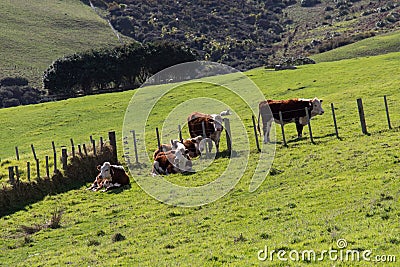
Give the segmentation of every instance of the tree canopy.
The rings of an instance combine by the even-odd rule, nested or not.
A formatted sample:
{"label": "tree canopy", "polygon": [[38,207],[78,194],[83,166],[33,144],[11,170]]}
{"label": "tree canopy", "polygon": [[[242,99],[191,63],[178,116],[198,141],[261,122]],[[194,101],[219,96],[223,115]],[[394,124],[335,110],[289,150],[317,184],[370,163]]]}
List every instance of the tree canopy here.
{"label": "tree canopy", "polygon": [[159,42],[145,44],[133,43],[115,47],[111,49],[92,50],[87,52],[77,53],[60,58],[53,62],[43,74],[43,88],[48,90],[49,94],[67,97],[72,97],[78,95],[85,95],[100,91],[106,90],[110,91],[121,88],[133,88],[137,87],[152,75],[163,69],[177,64],[196,60],[196,54],[188,48],[174,43]]}

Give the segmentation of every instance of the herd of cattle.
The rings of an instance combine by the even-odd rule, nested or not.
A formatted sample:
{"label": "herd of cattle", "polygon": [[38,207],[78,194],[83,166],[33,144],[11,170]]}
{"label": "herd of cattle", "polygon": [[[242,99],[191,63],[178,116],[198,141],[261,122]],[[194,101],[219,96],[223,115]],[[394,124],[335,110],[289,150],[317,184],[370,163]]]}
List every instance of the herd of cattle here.
{"label": "herd of cattle", "polygon": [[[231,114],[229,110],[216,114],[206,114],[198,112],[194,112],[188,116],[188,127],[191,138],[184,140],[171,140],[170,144],[163,144],[153,153],[153,165],[151,173],[153,176],[158,175],[165,175],[179,173],[192,172],[192,159],[199,156],[206,150],[211,151],[214,142],[216,148],[216,152],[219,153],[219,142],[221,134],[224,129],[222,125],[223,121],[222,117]],[[259,103],[259,108],[258,125],[262,119],[263,127],[264,143],[270,142],[269,135],[273,120],[279,124],[286,124],[291,122],[295,122],[299,139],[302,135],[303,126],[308,124],[308,120],[317,115],[322,115],[324,111],[321,104],[323,102],[317,98],[311,99],[296,99],[287,100],[266,100]],[[103,187],[105,191],[129,184],[129,177],[122,166],[111,165],[108,161],[101,166],[97,167],[100,172],[93,183],[88,189],[90,190],[97,191]],[[259,125],[258,130],[261,135]]]}

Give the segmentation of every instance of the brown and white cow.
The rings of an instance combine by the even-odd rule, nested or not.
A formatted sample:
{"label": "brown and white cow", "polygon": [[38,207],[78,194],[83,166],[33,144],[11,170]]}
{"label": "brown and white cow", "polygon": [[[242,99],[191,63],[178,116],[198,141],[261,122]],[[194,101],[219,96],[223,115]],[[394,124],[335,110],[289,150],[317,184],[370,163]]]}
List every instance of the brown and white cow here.
{"label": "brown and white cow", "polygon": [[283,113],[282,114],[282,118],[283,124],[295,122],[298,135],[298,139],[302,137],[303,126],[308,124],[305,108],[306,109],[307,107],[310,119],[317,115],[322,115],[324,111],[321,105],[322,101],[315,97],[314,99],[298,99],[298,98],[286,100],[266,100],[259,103],[259,115],[258,124],[260,121],[260,115],[263,123],[264,144],[270,142],[269,136],[272,123],[273,119],[276,123],[281,124],[280,119],[279,112]]}
{"label": "brown and white cow", "polygon": [[[198,112],[194,112],[189,115],[187,121],[188,119],[188,125],[190,136],[193,138],[201,135],[204,139],[209,138],[215,142],[216,148],[216,152],[219,153],[219,142],[221,134],[223,130],[223,126],[222,125],[223,121],[222,116],[226,116],[231,114],[229,110],[225,110],[219,114],[206,114]],[[205,137],[203,130],[203,122],[204,123]],[[210,151],[212,147],[212,143],[210,143]]]}
{"label": "brown and white cow", "polygon": [[[202,136],[198,136],[196,137],[183,140],[182,143],[188,151],[188,155],[190,158],[194,158],[200,155],[201,154],[200,149],[200,145],[203,138]],[[177,140],[171,140],[171,144],[162,144],[160,148],[155,151],[153,155],[153,159],[155,159],[158,154],[158,153],[163,152],[174,150],[177,148],[176,145],[179,141]]]}
{"label": "brown and white cow", "polygon": [[106,188],[103,190],[106,191],[126,185],[129,185],[130,183],[129,177],[125,170],[123,166],[116,165],[112,165],[108,162],[104,162],[103,165],[98,165],[97,168],[100,172],[93,183],[87,190],[97,191],[102,188]]}
{"label": "brown and white cow", "polygon": [[173,149],[165,152],[164,151],[160,151],[154,154],[154,159],[153,166],[151,174],[154,176],[158,174],[163,174],[167,175],[169,174],[191,172],[192,170],[192,163],[190,158],[188,155],[189,152],[181,142],[172,140],[171,145]]}

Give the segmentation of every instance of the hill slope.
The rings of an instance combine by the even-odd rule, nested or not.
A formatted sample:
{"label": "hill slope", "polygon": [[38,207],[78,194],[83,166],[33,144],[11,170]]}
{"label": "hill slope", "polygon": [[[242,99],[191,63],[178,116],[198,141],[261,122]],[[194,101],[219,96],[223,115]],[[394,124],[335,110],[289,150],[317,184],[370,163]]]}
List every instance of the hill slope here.
{"label": "hill slope", "polygon": [[141,42],[161,40],[179,41],[198,51],[202,58],[227,64],[242,70],[250,69],[254,67],[276,63],[282,58],[305,56],[325,51],[369,37],[394,30],[400,26],[400,4],[395,1],[372,1],[368,0],[346,1],[323,0],[319,1],[308,0],[228,1],[198,1],[184,2],[171,0],[167,1],[134,1],[95,0],[91,2],[108,13],[108,17],[117,30]]}
{"label": "hill slope", "polygon": [[87,6],[78,0],[54,1],[30,1],[16,0],[14,1],[0,1],[0,8],[0,56],[2,59],[0,62],[0,78],[9,76],[13,77],[18,75],[28,78],[31,83],[36,86],[40,85],[42,73],[54,60],[64,55],[90,49],[118,45],[118,40],[106,22],[100,18]]}
{"label": "hill slope", "polygon": [[[400,53],[303,66],[296,70],[276,72],[259,68],[246,73],[261,89],[267,98],[323,97],[326,114],[316,117],[312,122],[316,145],[311,145],[308,139],[294,140],[295,125],[285,127],[290,146],[286,149],[278,143],[272,171],[257,192],[249,193],[248,187],[258,156],[253,145],[245,175],[230,193],[216,202],[197,208],[181,208],[164,205],[151,198],[134,183],[131,189],[108,194],[94,193],[81,189],[48,198],[21,211],[0,219],[0,261],[7,265],[51,265],[70,264],[78,266],[111,264],[150,266],[168,265],[217,266],[247,266],[261,264],[256,255],[267,246],[269,251],[314,250],[319,255],[323,250],[338,249],[337,240],[346,239],[348,249],[361,252],[372,249],[372,257],[379,255],[398,255],[400,244],[398,222],[400,214],[399,197],[400,156],[399,152],[400,114],[398,87],[400,77],[391,75],[400,71]],[[0,110],[1,124],[5,126],[0,139],[7,140],[2,151],[3,160],[12,157],[15,143],[28,148],[31,141],[44,149],[50,141],[46,134],[49,125],[54,138],[63,138],[75,128],[74,138],[82,140],[95,131],[86,125],[95,120],[102,131],[111,128],[118,130],[131,92],[124,92],[44,104],[35,106]],[[167,105],[157,106],[153,112],[160,115],[149,118],[148,127],[155,127],[177,102],[190,98],[194,85],[187,85],[162,98]],[[186,176],[174,175],[169,177],[170,181],[185,185],[204,183],[222,171],[228,162],[228,158],[218,158],[209,170]],[[231,105],[247,126],[248,133],[252,135],[251,119],[235,96],[227,95],[225,89],[209,85],[204,87],[205,93]],[[23,227],[46,223],[55,208],[64,210],[60,228],[42,230],[34,234],[28,234]],[[370,136],[362,135],[360,130],[355,98],[362,97]],[[289,261],[297,266],[330,266],[336,263],[325,256],[323,261],[311,260]],[[329,107],[330,102],[335,103],[341,141],[335,138]],[[388,96],[394,129],[387,130],[382,95]],[[42,119],[53,114],[65,114],[57,126]],[[9,114],[19,114],[28,120],[19,127]],[[343,263],[347,266],[365,266],[368,262],[351,260]],[[280,262],[275,254],[271,264],[285,266],[290,262]],[[18,140],[25,131],[29,134],[26,140]],[[43,114],[41,123],[34,117]],[[154,139],[150,147],[157,146]],[[281,135],[277,129],[278,142]],[[73,109],[81,105],[80,111]],[[269,259],[262,264],[270,264]],[[13,119],[19,122],[20,116]]]}
{"label": "hill slope", "polygon": [[359,57],[372,56],[394,52],[400,51],[400,31],[398,31],[390,34],[386,34],[373,37],[351,44],[329,51],[319,54],[313,55],[312,58],[317,62],[335,61],[339,60]]}

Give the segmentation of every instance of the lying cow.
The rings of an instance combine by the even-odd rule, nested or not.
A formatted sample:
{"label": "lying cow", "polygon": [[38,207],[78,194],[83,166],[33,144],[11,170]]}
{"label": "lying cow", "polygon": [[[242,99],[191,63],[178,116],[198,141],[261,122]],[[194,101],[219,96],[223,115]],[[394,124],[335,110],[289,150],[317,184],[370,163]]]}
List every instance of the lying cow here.
{"label": "lying cow", "polygon": [[104,162],[102,166],[98,164],[97,168],[100,172],[93,183],[87,190],[97,191],[101,189],[101,188],[105,188],[104,191],[107,191],[111,189],[118,188],[122,186],[129,185],[130,183],[129,177],[125,170],[123,166],[112,165],[108,162]]}
{"label": "lying cow", "polygon": [[[189,115],[187,121],[188,119],[188,126],[190,135],[192,138],[196,137],[200,135],[204,138],[209,138],[215,142],[216,148],[216,152],[219,153],[219,144],[221,133],[224,130],[222,125],[223,121],[222,116],[226,116],[231,114],[229,110],[225,110],[219,114],[206,114],[198,112],[194,112]],[[211,151],[212,147],[212,143],[210,141],[210,146],[209,150]],[[203,123],[204,125],[204,132],[203,129]]]}
{"label": "lying cow", "polygon": [[158,174],[163,174],[167,175],[169,174],[191,172],[192,170],[192,163],[190,157],[188,156],[189,152],[181,142],[174,140],[176,141],[171,141],[171,146],[175,149],[164,152],[165,151],[159,151],[154,154],[154,159],[152,171],[152,175],[154,176]]}
{"label": "lying cow", "polygon": [[[278,100],[266,100],[259,103],[259,112],[258,125],[260,122],[260,115],[262,120],[263,125],[264,143],[270,142],[269,136],[273,119],[276,123],[281,124],[280,119],[279,112],[281,112],[283,124],[295,122],[298,135],[298,139],[302,137],[303,126],[308,124],[308,122],[305,109],[307,108],[310,119],[317,115],[322,115],[324,111],[321,105],[322,101],[315,97],[314,99],[302,99]],[[260,131],[259,125],[258,130]]]}
{"label": "lying cow", "polygon": [[[182,141],[182,143],[188,151],[188,155],[190,158],[194,158],[200,155],[201,153],[201,142],[204,138],[202,136],[198,136],[195,138],[190,138]],[[176,140],[171,140],[171,144],[162,144],[160,148],[155,151],[153,155],[153,159],[155,159],[157,155],[161,152],[165,152],[177,149],[176,144],[180,141]]]}

